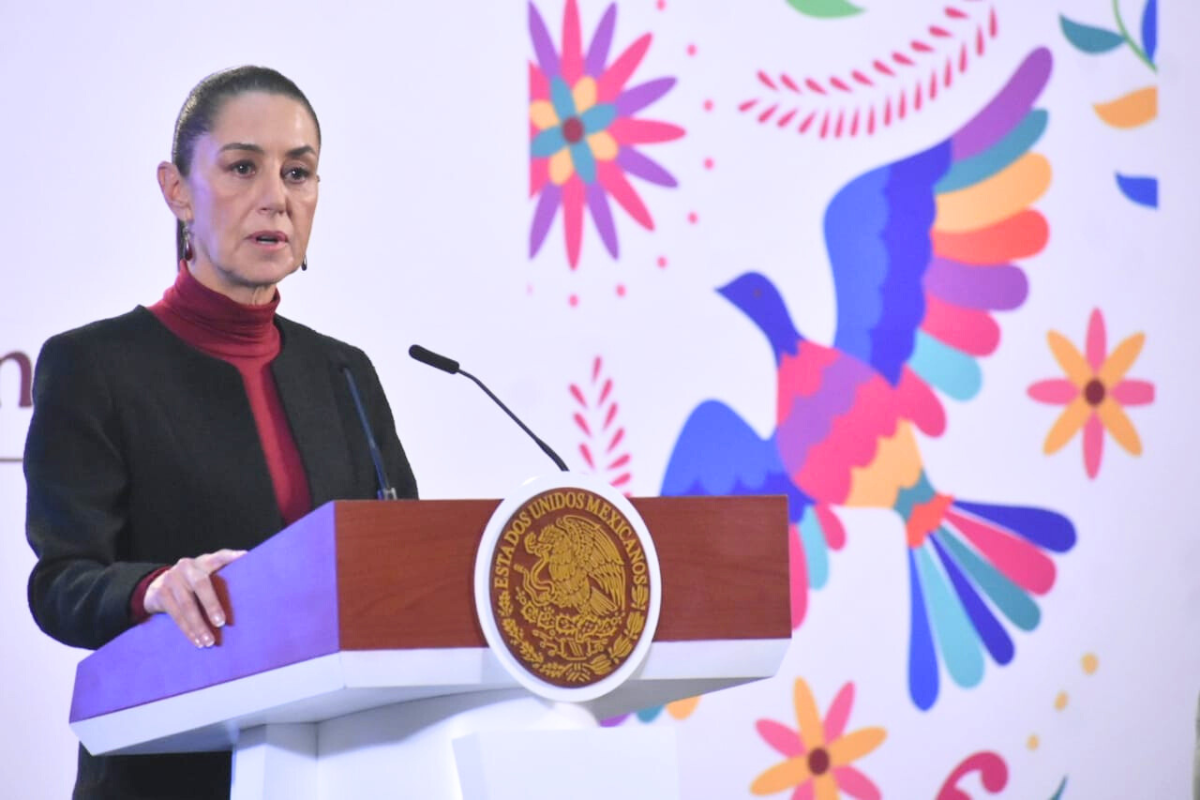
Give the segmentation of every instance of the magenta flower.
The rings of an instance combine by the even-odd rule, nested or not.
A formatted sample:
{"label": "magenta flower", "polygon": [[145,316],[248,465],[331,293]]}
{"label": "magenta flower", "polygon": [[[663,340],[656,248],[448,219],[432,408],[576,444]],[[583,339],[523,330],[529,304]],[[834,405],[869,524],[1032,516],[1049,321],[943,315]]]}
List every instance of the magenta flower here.
{"label": "magenta flower", "polygon": [[667,123],[634,118],[635,114],[664,95],[675,84],[675,78],[660,78],[628,88],[626,84],[652,42],[650,34],[643,35],[610,63],[608,59],[616,21],[616,4],[608,6],[585,53],[582,47],[577,0],[568,0],[564,13],[561,53],[557,50],[537,9],[529,4],[529,26],[537,63],[530,63],[531,195],[538,197],[530,234],[530,257],[537,255],[558,212],[562,208],[568,259],[574,269],[581,253],[583,213],[587,209],[608,252],[616,259],[619,253],[617,234],[609,201],[610,197],[646,230],[654,229],[653,218],[627,176],[631,176],[665,187],[675,187],[678,181],[661,166],[634,146],[670,141],[684,136],[684,129]]}

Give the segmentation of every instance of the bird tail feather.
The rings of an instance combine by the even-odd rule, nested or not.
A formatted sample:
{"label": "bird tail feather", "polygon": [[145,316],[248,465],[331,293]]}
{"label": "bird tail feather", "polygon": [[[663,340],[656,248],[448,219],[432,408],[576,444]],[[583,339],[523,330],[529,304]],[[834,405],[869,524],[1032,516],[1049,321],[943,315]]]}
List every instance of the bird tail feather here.
{"label": "bird tail feather", "polygon": [[845,530],[840,520],[827,504],[810,504],[805,509],[798,523],[790,525],[789,553],[792,582],[792,626],[794,630],[801,625],[806,614],[808,590],[823,588],[829,579],[829,550],[841,550],[845,542]]}
{"label": "bird tail feather", "polygon": [[1041,612],[1032,595],[1044,595],[1054,586],[1055,565],[1045,551],[1064,553],[1075,544],[1075,530],[1070,520],[1057,512],[1036,508],[955,501],[947,508],[940,524],[919,547],[909,549],[911,620],[909,667],[910,696],[920,709],[931,708],[938,695],[939,655],[953,681],[961,687],[975,686],[983,677],[985,650],[997,664],[1008,664],[1015,655],[1014,643],[995,611],[1017,629],[1031,631],[1039,624]]}

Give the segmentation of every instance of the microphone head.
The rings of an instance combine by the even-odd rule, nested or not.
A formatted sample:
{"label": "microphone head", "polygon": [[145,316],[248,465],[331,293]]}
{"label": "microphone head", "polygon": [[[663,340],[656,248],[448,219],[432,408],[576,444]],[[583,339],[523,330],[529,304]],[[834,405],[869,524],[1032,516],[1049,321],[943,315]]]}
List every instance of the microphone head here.
{"label": "microphone head", "polygon": [[414,343],[409,349],[409,355],[416,360],[433,367],[451,374],[455,374],[459,372],[459,363],[451,359],[428,350]]}

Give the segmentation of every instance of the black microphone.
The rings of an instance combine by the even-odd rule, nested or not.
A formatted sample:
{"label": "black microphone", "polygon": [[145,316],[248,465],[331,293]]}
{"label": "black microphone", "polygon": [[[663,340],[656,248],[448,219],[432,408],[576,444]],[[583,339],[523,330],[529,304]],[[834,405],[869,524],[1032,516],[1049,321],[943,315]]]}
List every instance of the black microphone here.
{"label": "black microphone", "polygon": [[468,378],[477,385],[549,456],[561,471],[568,472],[568,468],[561,458],[543,441],[538,437],[497,397],[477,378],[461,368],[458,362],[444,356],[434,353],[419,345],[413,344],[409,350],[410,356],[416,360],[433,367],[451,374],[460,374]]}
{"label": "black microphone", "polygon": [[368,421],[357,386],[348,364],[342,364],[340,368],[346,378],[352,398],[365,434],[370,454],[375,468],[378,488],[377,497],[381,500],[394,500],[398,499],[396,490],[387,479],[380,452]]}

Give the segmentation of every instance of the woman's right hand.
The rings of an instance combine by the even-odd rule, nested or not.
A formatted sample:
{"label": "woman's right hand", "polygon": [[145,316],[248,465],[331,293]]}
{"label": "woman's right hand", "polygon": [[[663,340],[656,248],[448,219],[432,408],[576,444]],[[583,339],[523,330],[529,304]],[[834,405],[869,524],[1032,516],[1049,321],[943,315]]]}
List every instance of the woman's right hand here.
{"label": "woman's right hand", "polygon": [[144,600],[145,610],[149,613],[168,613],[181,631],[198,647],[211,647],[215,641],[212,628],[221,628],[226,623],[226,616],[214,589],[210,575],[243,555],[247,551],[223,549],[214,553],[203,554],[195,558],[184,558],[154,579],[147,588]]}

